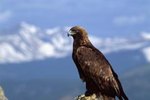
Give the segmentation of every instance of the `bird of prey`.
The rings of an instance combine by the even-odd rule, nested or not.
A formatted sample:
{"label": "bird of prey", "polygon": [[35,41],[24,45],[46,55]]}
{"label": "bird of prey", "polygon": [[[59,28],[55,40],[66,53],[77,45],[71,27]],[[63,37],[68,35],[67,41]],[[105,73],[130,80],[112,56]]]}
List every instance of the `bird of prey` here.
{"label": "bird of prey", "polygon": [[68,35],[73,37],[73,48],[72,57],[75,64],[79,73],[79,75],[82,81],[86,83],[86,90],[85,95],[89,96],[93,94],[96,94],[98,97],[99,95],[103,96],[103,100],[115,100],[116,95],[117,96],[119,100],[128,100],[128,98],[124,92],[120,81],[119,80],[118,76],[114,71],[110,63],[109,62],[101,52],[95,47],[93,45],[89,40],[87,31],[83,28],[79,26],[74,26],[69,30]]}

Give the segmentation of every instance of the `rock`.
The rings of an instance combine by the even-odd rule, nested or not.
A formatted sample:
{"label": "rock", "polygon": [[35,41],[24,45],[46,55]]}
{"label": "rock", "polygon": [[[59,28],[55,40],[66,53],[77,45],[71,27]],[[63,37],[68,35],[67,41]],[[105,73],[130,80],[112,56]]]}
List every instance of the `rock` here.
{"label": "rock", "polygon": [[89,96],[85,96],[85,94],[81,94],[83,95],[80,95],[74,99],[77,100],[115,100],[115,97],[111,97],[103,95],[98,95],[98,96],[95,94],[93,94]]}
{"label": "rock", "polygon": [[0,100],[8,100],[5,96],[4,92],[1,86],[0,89]]}
{"label": "rock", "polygon": [[98,99],[97,98],[95,94],[94,94],[90,96],[86,96],[83,94],[84,95],[80,95],[74,99],[77,100],[100,100]]}

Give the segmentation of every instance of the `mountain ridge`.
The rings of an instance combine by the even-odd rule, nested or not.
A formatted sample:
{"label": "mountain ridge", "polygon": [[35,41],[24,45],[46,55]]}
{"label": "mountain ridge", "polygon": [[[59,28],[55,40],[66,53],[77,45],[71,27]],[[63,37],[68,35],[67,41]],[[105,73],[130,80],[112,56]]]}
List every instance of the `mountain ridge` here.
{"label": "mountain ridge", "polygon": [[[68,38],[66,34],[70,27],[65,27],[63,28],[57,27],[49,29],[41,29],[40,27],[26,23],[27,22],[22,22],[20,26],[20,28],[17,33],[13,34],[2,35],[0,38],[0,63],[18,63],[26,61],[39,60],[50,58],[61,58],[65,57],[69,55],[72,49],[72,39]],[[93,44],[102,51],[102,52],[106,54],[114,52],[116,52],[124,50],[132,50],[141,49],[141,50],[149,62],[150,60],[150,52],[149,54],[150,48],[149,50],[150,45],[149,41],[150,41],[149,37],[149,33],[143,33],[142,35],[137,38],[133,38],[113,37],[109,37],[105,38],[97,37],[89,33],[89,37]]]}

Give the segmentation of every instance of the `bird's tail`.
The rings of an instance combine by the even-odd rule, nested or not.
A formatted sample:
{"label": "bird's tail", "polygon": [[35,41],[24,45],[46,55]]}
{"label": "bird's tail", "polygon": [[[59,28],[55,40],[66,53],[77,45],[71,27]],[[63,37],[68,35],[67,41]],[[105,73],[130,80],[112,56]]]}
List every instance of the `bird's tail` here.
{"label": "bird's tail", "polygon": [[114,88],[116,92],[116,94],[119,99],[120,100],[128,100],[128,98],[124,92],[124,91],[120,82],[118,78],[117,77],[115,82],[116,82],[118,83],[114,84]]}
{"label": "bird's tail", "polygon": [[121,94],[122,98],[124,98],[124,100],[128,100],[128,98],[124,92]]}
{"label": "bird's tail", "polygon": [[128,98],[125,94],[124,92],[123,95],[122,93],[119,97],[118,95],[119,100],[128,100]]}
{"label": "bird's tail", "polygon": [[128,98],[125,93],[120,82],[121,81],[117,81],[119,82],[118,86],[119,84],[119,97],[118,95],[119,100],[128,100]]}

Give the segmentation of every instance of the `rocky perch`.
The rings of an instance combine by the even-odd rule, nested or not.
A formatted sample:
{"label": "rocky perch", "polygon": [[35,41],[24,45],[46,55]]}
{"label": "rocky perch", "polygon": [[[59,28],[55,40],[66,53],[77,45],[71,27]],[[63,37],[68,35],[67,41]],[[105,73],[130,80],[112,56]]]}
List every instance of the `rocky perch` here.
{"label": "rocky perch", "polygon": [[85,94],[81,94],[83,95],[80,95],[74,99],[77,100],[115,100],[115,98],[114,97],[110,97],[102,95],[96,96],[96,94],[91,95],[89,96],[85,96]]}
{"label": "rocky perch", "polygon": [[2,88],[1,86],[0,89],[0,100],[8,100],[4,93],[3,89]]}
{"label": "rocky perch", "polygon": [[97,99],[96,95],[94,94],[90,96],[86,96],[83,94],[84,95],[80,95],[74,99],[77,100],[99,100],[101,99]]}

